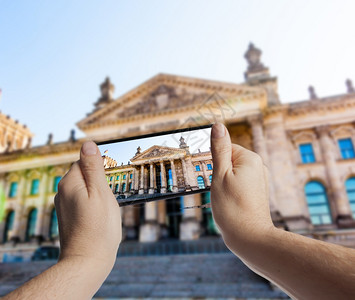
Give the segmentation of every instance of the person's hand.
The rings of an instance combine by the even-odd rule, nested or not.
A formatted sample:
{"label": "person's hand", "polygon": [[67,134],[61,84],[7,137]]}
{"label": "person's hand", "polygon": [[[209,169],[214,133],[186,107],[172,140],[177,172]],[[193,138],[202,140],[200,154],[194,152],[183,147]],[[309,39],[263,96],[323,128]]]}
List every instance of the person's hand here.
{"label": "person's hand", "polygon": [[69,259],[74,259],[78,258],[82,261],[90,261],[105,268],[109,271],[111,270],[115,261],[117,252],[122,236],[120,207],[108,185],[104,171],[103,160],[97,146],[94,142],[87,142],[83,144],[80,154],[80,160],[73,165],[67,174],[63,177],[58,186],[58,192],[55,198],[55,206],[58,218],[61,250],[59,261]]}
{"label": "person's hand", "polygon": [[211,142],[211,146],[213,162],[213,179],[211,187],[211,201],[213,217],[222,234],[224,240],[228,247],[241,246],[249,240],[262,238],[270,229],[274,228],[270,215],[268,200],[268,171],[264,165],[259,155],[240,146],[232,143],[228,132],[224,125],[217,123],[212,127]]}

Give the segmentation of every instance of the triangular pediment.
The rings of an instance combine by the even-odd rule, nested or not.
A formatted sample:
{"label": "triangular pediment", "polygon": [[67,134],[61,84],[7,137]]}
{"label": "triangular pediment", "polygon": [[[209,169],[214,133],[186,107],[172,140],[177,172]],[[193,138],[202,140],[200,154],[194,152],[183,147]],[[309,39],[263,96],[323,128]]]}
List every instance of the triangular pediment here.
{"label": "triangular pediment", "polygon": [[186,154],[186,151],[182,149],[178,148],[154,145],[144,151],[140,153],[135,155],[132,159],[130,159],[132,163],[136,162],[137,161],[154,159],[161,158],[161,159],[166,158],[164,159],[171,157],[178,157],[182,156]]}
{"label": "triangular pediment", "polygon": [[217,94],[219,99],[226,99],[230,104],[234,101],[245,102],[252,100],[258,99],[266,105],[266,93],[264,89],[257,87],[252,87],[247,85],[221,82],[164,74],[159,74],[101,108],[91,113],[85,118],[77,123],[78,127],[85,132],[98,127],[102,128],[132,122],[138,122],[143,118],[151,118],[184,112],[190,114],[189,112],[194,112],[211,98]]}

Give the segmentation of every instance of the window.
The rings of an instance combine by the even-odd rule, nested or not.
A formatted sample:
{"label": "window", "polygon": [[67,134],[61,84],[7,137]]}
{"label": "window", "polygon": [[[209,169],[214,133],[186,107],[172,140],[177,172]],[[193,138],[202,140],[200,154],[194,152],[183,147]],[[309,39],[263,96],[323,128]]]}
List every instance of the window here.
{"label": "window", "polygon": [[306,184],[304,188],[308,206],[312,224],[314,225],[331,224],[332,222],[328,201],[325,188],[322,184],[316,181],[311,181]]}
{"label": "window", "polygon": [[351,138],[348,138],[344,139],[340,139],[339,138],[338,143],[341,153],[342,159],[347,159],[354,158],[355,156],[355,154],[353,144]]}
{"label": "window", "polygon": [[123,179],[126,179],[126,174],[124,174],[123,177]]}
{"label": "window", "polygon": [[15,212],[12,210],[8,212],[6,219],[5,228],[4,232],[3,241],[4,243],[8,241],[9,235],[9,231],[10,233],[13,228],[14,220],[15,216]]}
{"label": "window", "polygon": [[200,171],[200,165],[196,165],[195,168],[196,171]]}
{"label": "window", "polygon": [[39,191],[39,183],[40,183],[39,179],[34,179],[32,180],[31,189],[31,193],[29,194],[34,195],[38,195]]}
{"label": "window", "polygon": [[112,184],[109,184],[109,188],[112,189]]}
{"label": "window", "polygon": [[118,193],[119,191],[119,184],[116,184],[115,187],[115,193]]}
{"label": "window", "polygon": [[212,170],[212,164],[207,164],[207,168],[208,170]]}
{"label": "window", "polygon": [[116,180],[119,180],[119,177],[121,176],[117,175],[116,178]]}
{"label": "window", "polygon": [[131,180],[133,178],[133,174],[131,173],[129,177]]}
{"label": "window", "polygon": [[17,191],[18,183],[16,182],[11,182],[10,187],[9,194],[9,198],[13,198],[16,197],[17,193]]}
{"label": "window", "polygon": [[53,192],[56,192],[54,193],[58,192],[58,186],[60,179],[61,181],[61,176],[57,176],[54,178],[53,187]]}
{"label": "window", "polygon": [[129,190],[132,190],[132,183],[130,183],[129,186]]}
{"label": "window", "polygon": [[355,218],[355,177],[352,177],[347,180],[345,184],[347,194],[352,212],[353,218]]}
{"label": "window", "polygon": [[308,143],[309,144],[300,144],[299,147],[300,152],[301,156],[302,163],[313,163],[315,162],[315,158],[313,150],[312,144]]}
{"label": "window", "polygon": [[126,183],[123,183],[122,186],[122,192],[125,192],[126,190]]}
{"label": "window", "polygon": [[200,189],[204,189],[205,188],[205,184],[204,180],[202,176],[198,176],[197,178],[197,182]]}
{"label": "window", "polygon": [[26,234],[25,239],[26,241],[30,241],[30,238],[35,235],[35,231],[37,216],[37,209],[35,208],[29,212],[27,223]]}
{"label": "window", "polygon": [[210,175],[209,178],[210,183],[212,184],[212,175]]}
{"label": "window", "polygon": [[53,208],[51,212],[50,224],[49,231],[49,236],[50,238],[54,238],[58,236],[58,224],[56,212],[55,208]]}
{"label": "window", "polygon": [[113,179],[113,176],[110,176],[110,181],[114,180]]}
{"label": "window", "polygon": [[167,179],[168,189],[170,191],[172,191],[173,185],[172,171],[170,167],[168,170],[168,181]]}

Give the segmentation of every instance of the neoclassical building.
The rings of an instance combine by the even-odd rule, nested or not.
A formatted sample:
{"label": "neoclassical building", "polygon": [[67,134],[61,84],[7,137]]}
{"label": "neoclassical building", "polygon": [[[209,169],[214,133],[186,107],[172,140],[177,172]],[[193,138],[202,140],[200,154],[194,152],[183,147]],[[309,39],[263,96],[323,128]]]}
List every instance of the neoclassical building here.
{"label": "neoclassical building", "polygon": [[[53,143],[51,136],[45,146],[9,148],[1,135],[2,144],[7,150],[0,154],[0,186],[6,197],[6,217],[1,224],[0,237],[4,243],[11,241],[22,243],[34,240],[52,240],[57,237],[56,219],[53,201],[59,179],[79,157],[80,145],[87,139],[101,141],[213,123],[217,121],[223,122],[229,130],[232,141],[260,154],[270,172],[270,211],[275,225],[296,232],[337,242],[344,239],[355,245],[350,237],[355,231],[355,155],[354,151],[355,135],[355,92],[350,80],[346,80],[346,90],[342,94],[326,97],[318,97],[313,87],[309,88],[310,95],[309,99],[292,103],[282,103],[278,95],[277,78],[270,75],[269,69],[262,64],[260,51],[251,43],[245,55],[248,64],[244,82],[237,84],[165,74],[159,74],[117,98],[113,97],[114,87],[108,78],[101,86],[101,96],[95,104],[94,110],[76,125],[86,134],[86,139],[76,140],[73,133],[67,142]],[[117,197],[127,198],[131,193],[137,196],[187,187],[192,189],[202,183],[209,186],[213,167],[210,154],[191,155],[188,160],[177,159],[161,162],[158,153],[164,148],[154,147],[141,152],[133,158],[130,165],[117,166],[107,157],[106,171],[109,184]],[[211,220],[211,210],[203,208],[183,209],[183,207],[209,202],[209,193],[197,194],[182,197],[122,207],[124,238],[150,241],[168,238],[197,239],[205,235],[216,234],[217,230]],[[171,179],[164,169],[171,168]],[[4,139],[14,139],[14,132]],[[182,147],[174,150],[182,153]]]}
{"label": "neoclassical building", "polygon": [[[127,165],[118,166],[116,161],[104,154],[103,158],[108,182],[119,203],[130,203],[134,202],[143,203],[149,198],[157,197],[170,199],[165,201],[151,202],[144,203],[145,211],[141,211],[135,206],[125,206],[123,215],[126,237],[132,239],[136,238],[141,218],[147,223],[140,231],[140,241],[151,241],[169,237],[168,227],[173,221],[169,219],[169,215],[179,213],[179,209],[183,209],[186,202],[191,205],[202,204],[200,199],[196,199],[196,195],[184,195],[185,201],[181,203],[180,196],[185,192],[194,192],[210,187],[212,180],[212,159],[210,151],[190,153],[189,146],[181,136],[178,148],[155,145],[143,151],[138,147],[137,152]],[[186,219],[180,234],[181,239],[193,239],[193,230],[200,230],[197,223],[193,218],[192,222]],[[178,202],[182,206],[172,211],[167,211],[167,202]],[[205,217],[211,222],[210,209]]]}

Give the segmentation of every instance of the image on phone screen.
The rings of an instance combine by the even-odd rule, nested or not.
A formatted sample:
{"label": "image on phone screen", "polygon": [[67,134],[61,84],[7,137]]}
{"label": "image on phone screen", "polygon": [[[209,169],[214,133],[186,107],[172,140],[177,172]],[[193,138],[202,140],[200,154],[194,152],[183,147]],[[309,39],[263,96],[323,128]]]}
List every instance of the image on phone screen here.
{"label": "image on phone screen", "polygon": [[190,194],[209,191],[212,180],[212,174],[213,168],[210,147],[211,124],[205,126],[181,129],[115,140],[106,141],[97,143],[103,159],[107,181],[120,206],[135,204],[151,201],[173,198]]}

